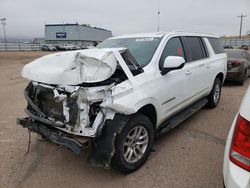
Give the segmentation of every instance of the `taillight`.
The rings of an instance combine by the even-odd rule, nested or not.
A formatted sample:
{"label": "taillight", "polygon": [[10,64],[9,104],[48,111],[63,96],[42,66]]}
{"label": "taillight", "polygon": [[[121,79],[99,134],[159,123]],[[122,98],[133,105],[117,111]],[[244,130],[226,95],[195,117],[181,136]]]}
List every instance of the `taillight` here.
{"label": "taillight", "polygon": [[232,67],[236,67],[241,65],[241,62],[239,61],[232,61],[227,64]]}
{"label": "taillight", "polygon": [[230,154],[230,160],[236,164],[237,165],[249,171],[250,171],[250,122],[241,116],[239,115],[237,119],[233,137],[231,145]]}

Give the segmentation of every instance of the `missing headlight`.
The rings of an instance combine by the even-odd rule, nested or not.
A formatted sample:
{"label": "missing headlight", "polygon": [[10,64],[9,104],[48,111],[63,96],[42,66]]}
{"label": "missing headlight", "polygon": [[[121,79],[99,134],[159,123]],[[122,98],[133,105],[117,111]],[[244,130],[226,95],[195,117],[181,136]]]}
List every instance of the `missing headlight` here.
{"label": "missing headlight", "polygon": [[92,103],[94,104],[90,105],[89,116],[90,123],[91,125],[94,121],[97,115],[101,110],[100,106],[101,102],[95,102],[97,103]]}

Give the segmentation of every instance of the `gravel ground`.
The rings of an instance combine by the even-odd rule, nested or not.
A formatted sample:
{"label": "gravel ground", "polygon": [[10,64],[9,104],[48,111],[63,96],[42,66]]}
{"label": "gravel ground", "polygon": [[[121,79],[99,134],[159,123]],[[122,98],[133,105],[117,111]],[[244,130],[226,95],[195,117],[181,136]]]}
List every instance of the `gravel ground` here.
{"label": "gravel ground", "polygon": [[28,142],[28,134],[26,130],[16,125],[16,117],[25,116],[23,110],[26,104],[23,95],[23,90],[28,82],[21,77],[20,72],[24,64],[32,60],[45,54],[44,52],[0,52],[0,160],[0,187],[76,187],[93,187],[97,188],[114,187],[169,187],[173,188],[186,187],[223,187],[222,170],[223,155],[226,138],[233,119],[237,111],[243,96],[250,82],[249,78],[243,87],[227,84],[223,88],[222,97],[219,105],[215,110],[203,109],[194,115],[172,131],[157,140],[154,146],[155,151],[151,153],[150,158],[142,168],[131,174],[127,175],[123,175],[113,170],[107,170],[90,167],[86,160],[86,155],[82,155],[78,156],[63,148],[57,146],[49,142],[45,142],[39,138],[36,134],[32,134],[32,139],[30,152],[25,156]]}

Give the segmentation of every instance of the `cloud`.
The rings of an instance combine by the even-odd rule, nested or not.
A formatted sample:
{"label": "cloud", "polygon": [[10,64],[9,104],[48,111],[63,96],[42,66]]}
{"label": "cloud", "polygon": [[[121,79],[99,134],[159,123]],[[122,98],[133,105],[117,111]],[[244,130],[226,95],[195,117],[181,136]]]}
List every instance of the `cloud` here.
{"label": "cloud", "polygon": [[[23,37],[43,37],[44,33],[44,27],[45,23],[69,23],[90,24],[97,27],[102,27],[106,29],[112,30],[113,34],[116,35],[127,33],[146,32],[153,32],[157,30],[157,14],[158,0],[86,0],[72,0],[68,1],[64,0],[43,0],[39,1],[29,0],[0,0],[0,17],[7,17],[7,27],[6,25],[7,36],[12,37],[18,36]],[[237,35],[239,31],[239,18],[236,17],[242,13],[249,15],[244,19],[243,34],[250,29],[250,1],[248,0],[185,0],[160,0],[160,28],[162,31],[181,30],[196,31],[209,33],[213,33],[219,35]],[[2,32],[2,28],[0,28],[0,37]]]}

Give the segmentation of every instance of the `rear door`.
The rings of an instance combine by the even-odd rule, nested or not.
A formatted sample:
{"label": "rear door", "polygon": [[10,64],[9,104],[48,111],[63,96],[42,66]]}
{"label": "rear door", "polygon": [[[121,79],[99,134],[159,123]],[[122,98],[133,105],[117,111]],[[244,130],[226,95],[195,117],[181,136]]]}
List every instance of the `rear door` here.
{"label": "rear door", "polygon": [[209,91],[210,79],[209,70],[208,72],[209,66],[208,68],[210,61],[209,63],[208,53],[204,45],[204,42],[202,38],[197,36],[186,36],[185,38],[184,36],[185,46],[186,50],[188,54],[187,58],[188,62],[186,64],[187,67],[186,74],[190,74],[190,80],[189,84],[190,90],[191,93],[189,94],[191,102],[196,100],[202,96],[203,96]]}

